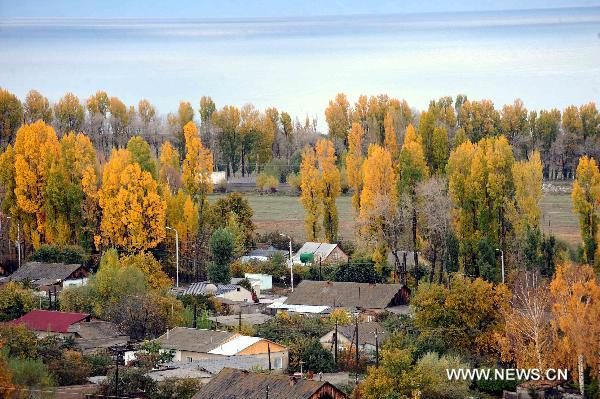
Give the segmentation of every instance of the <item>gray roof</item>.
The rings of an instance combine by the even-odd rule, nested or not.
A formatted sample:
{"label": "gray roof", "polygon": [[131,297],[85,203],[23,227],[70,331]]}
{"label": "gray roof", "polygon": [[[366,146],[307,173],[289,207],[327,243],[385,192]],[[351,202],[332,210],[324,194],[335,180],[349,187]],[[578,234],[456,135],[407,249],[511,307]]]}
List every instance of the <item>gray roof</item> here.
{"label": "gray roof", "polygon": [[154,381],[160,382],[170,378],[175,378],[179,379],[186,378],[207,379],[212,377],[213,373],[210,372],[199,366],[193,367],[179,367],[176,365],[170,366],[156,370],[152,370],[145,374]]}
{"label": "gray roof", "polygon": [[[259,325],[264,323],[268,321],[273,318],[272,316],[260,313],[251,313],[247,314],[241,314],[242,323],[250,325]],[[232,315],[213,317],[209,317],[209,320],[231,327],[237,327],[239,323],[240,314],[236,315]]]}
{"label": "gray roof", "polygon": [[76,345],[85,351],[91,351],[95,349],[107,348],[113,346],[126,344],[130,338],[126,335],[121,334],[115,324],[109,322],[98,320],[91,320],[90,322],[73,324],[69,327],[68,331],[76,334],[77,338],[75,339]]}
{"label": "gray roof", "polygon": [[[332,385],[326,382],[291,378],[287,376],[283,375],[260,373],[256,373],[228,368],[225,368],[208,383],[201,388],[199,392],[194,395],[192,399],[261,399],[265,397],[265,393],[268,387],[270,399],[308,399],[312,397],[322,389],[326,385]],[[344,393],[331,386],[331,389],[336,390],[339,397],[346,397]]]}
{"label": "gray roof", "polygon": [[198,283],[193,283],[185,290],[184,295],[221,295],[228,292],[237,290],[244,287],[233,284],[215,284],[208,282],[196,282]]}
{"label": "gray roof", "polygon": [[337,244],[322,243],[314,242],[305,242],[304,244],[293,257],[294,261],[299,261],[301,254],[306,253],[314,254],[315,259],[326,259],[337,246]]}
{"label": "gray roof", "polygon": [[[378,336],[379,345],[383,344],[383,341],[387,339],[388,335],[384,328],[380,324],[376,322],[366,322],[364,323],[359,323],[358,327],[359,337],[359,345],[363,345],[367,344],[375,346],[375,330],[377,330]],[[340,326],[338,328],[338,333],[343,336],[350,340],[355,339],[355,326],[353,323],[352,325]]]}
{"label": "gray roof", "polygon": [[181,350],[200,353],[206,353],[218,347],[239,334],[223,331],[177,327],[157,338],[161,343],[162,347],[166,349]]}
{"label": "gray roof", "polygon": [[273,257],[277,253],[281,254],[284,258],[288,258],[289,254],[289,251],[285,250],[281,250],[277,249],[272,246],[268,247],[270,248],[264,249],[255,249],[246,254],[246,256],[253,257],[261,256],[269,258]]}
{"label": "gray roof", "polygon": [[402,284],[379,284],[344,282],[318,281],[303,280],[286,299],[285,304],[339,307],[349,308],[376,309],[384,309],[392,304],[395,297],[400,291],[403,286]]}
{"label": "gray roof", "polygon": [[82,265],[78,264],[51,263],[35,262],[27,262],[19,268],[11,275],[8,278],[9,281],[24,281],[28,280],[39,286],[44,285],[56,284],[66,279],[76,271],[82,267]]}
{"label": "gray roof", "polygon": [[220,372],[224,368],[228,367],[243,370],[261,369],[268,370],[268,359],[263,355],[245,355],[241,356],[221,356],[217,358],[212,358],[196,360],[191,362],[173,362],[165,364],[166,367],[177,367],[183,369],[189,369],[204,370],[214,375]]}

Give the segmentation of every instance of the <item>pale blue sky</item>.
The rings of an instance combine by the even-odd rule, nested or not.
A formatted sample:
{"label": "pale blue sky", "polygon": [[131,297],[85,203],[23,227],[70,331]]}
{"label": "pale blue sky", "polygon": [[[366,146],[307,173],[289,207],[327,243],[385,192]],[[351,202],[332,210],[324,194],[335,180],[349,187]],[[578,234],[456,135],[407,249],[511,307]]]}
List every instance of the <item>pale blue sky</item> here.
{"label": "pale blue sky", "polygon": [[600,5],[600,0],[469,0],[434,0],[430,1],[414,0],[378,0],[373,1],[355,0],[222,0],[215,1],[197,0],[135,0],[131,1],[117,0],[0,0],[0,17],[13,17],[120,18],[222,18],[312,16],[329,15],[382,14],[393,14],[437,12],[452,12],[525,9],[594,6]]}

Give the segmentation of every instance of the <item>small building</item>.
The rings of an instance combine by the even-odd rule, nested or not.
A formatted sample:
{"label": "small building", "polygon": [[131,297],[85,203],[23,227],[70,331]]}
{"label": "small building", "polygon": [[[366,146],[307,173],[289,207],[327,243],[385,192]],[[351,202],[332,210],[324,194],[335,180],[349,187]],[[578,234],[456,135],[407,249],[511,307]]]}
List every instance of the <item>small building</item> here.
{"label": "small building", "polygon": [[306,242],[292,258],[293,264],[302,264],[312,262],[324,264],[335,264],[348,262],[348,255],[343,252],[339,245],[335,244],[312,242]]}
{"label": "small building", "polygon": [[163,349],[174,351],[174,361],[183,362],[189,362],[226,357],[233,357],[249,355],[257,356],[268,364],[270,358],[272,369],[282,371],[287,369],[289,352],[286,347],[262,338],[241,335],[233,332],[177,327],[157,338]]}
{"label": "small building", "polygon": [[[380,324],[376,322],[364,322],[358,324],[358,343],[359,351],[365,353],[372,355],[375,353],[377,344],[381,350],[381,347],[383,342],[388,338],[388,334]],[[350,325],[338,326],[338,331],[337,342],[339,351],[345,351],[356,345],[356,326],[353,324]],[[324,348],[333,352],[335,344],[335,329],[333,329],[319,339]]]}
{"label": "small building", "polygon": [[129,340],[129,336],[122,334],[114,323],[100,320],[93,320],[83,323],[76,323],[67,328],[70,333],[74,334],[76,346],[81,349],[83,353],[90,353],[116,346],[123,346],[127,344]]}
{"label": "small building", "polygon": [[72,331],[78,327],[76,325],[91,322],[91,314],[83,313],[66,312],[43,310],[33,310],[28,313],[10,322],[13,324],[20,324],[24,325],[29,329],[35,331],[39,337],[50,335],[57,335],[67,337],[71,336],[75,337],[76,333]]}
{"label": "small building", "polygon": [[195,295],[212,296],[235,302],[254,302],[253,297],[251,292],[245,288],[234,284],[215,284],[208,282],[200,282],[196,283],[192,283],[183,293],[185,295]]}
{"label": "small building", "polygon": [[266,262],[272,259],[276,254],[281,255],[284,260],[287,260],[289,257],[289,252],[286,250],[279,250],[272,246],[269,246],[265,248],[257,248],[249,252],[245,255],[240,258],[241,263],[260,262]]}
{"label": "small building", "polygon": [[294,377],[262,373],[257,373],[229,368],[224,368],[207,384],[202,387],[199,392],[194,395],[191,399],[260,399],[268,397],[270,399],[347,399],[347,395],[333,385],[327,382],[301,379]]}
{"label": "small building", "polygon": [[40,290],[46,291],[65,288],[73,286],[79,286],[87,284],[87,279],[89,272],[85,267],[79,264],[50,263],[36,262],[27,262],[6,279],[6,281],[24,282],[27,281],[31,283]]}
{"label": "small building", "polygon": [[262,291],[271,290],[273,286],[272,285],[272,275],[267,274],[255,273],[245,273],[244,275],[246,279],[259,281],[260,285],[260,290]]}
{"label": "small building", "polygon": [[360,312],[368,316],[367,321],[374,321],[378,315],[392,308],[409,304],[410,290],[403,284],[381,284],[303,280],[289,295],[283,304],[284,306],[295,305],[328,307],[332,309],[340,307],[352,312]]}

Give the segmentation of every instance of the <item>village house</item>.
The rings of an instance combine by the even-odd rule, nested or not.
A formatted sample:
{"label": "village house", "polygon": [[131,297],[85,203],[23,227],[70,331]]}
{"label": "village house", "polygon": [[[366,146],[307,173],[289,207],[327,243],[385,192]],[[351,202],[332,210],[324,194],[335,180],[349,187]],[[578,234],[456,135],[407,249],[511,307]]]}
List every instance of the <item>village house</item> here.
{"label": "village house", "polygon": [[212,296],[234,302],[254,302],[252,292],[242,286],[234,284],[215,284],[208,282],[199,282],[195,283],[192,283],[188,288],[183,291],[182,295],[195,295]]}
{"label": "village house", "polygon": [[92,319],[90,315],[86,313],[65,312],[45,310],[33,310],[9,323],[20,324],[35,332],[38,337],[50,336],[49,335],[73,338],[76,346],[86,353],[90,353],[101,349],[105,349],[117,345],[123,345],[128,342],[129,337],[120,333],[115,325],[109,322]]}
{"label": "village house", "polygon": [[272,369],[282,371],[288,368],[289,351],[286,347],[262,338],[241,335],[233,332],[177,327],[160,336],[158,340],[161,344],[162,349],[174,351],[174,362],[192,362],[207,359],[216,359],[224,357],[243,357],[247,355],[251,355],[268,365],[270,360]]}
{"label": "village house", "polygon": [[9,282],[9,281],[22,282],[29,282],[39,290],[42,291],[60,290],[72,286],[79,286],[87,284],[87,279],[89,272],[85,267],[79,264],[50,263],[36,262],[27,262],[19,268],[4,281]]}
{"label": "village house", "polygon": [[328,382],[301,379],[294,377],[261,373],[257,373],[229,368],[225,368],[207,384],[202,387],[199,392],[194,395],[191,399],[261,399],[265,398],[274,399],[346,399],[347,397],[343,392]]}
{"label": "village house", "polygon": [[[366,353],[372,356],[375,354],[377,345],[380,350],[383,343],[388,337],[388,334],[380,324],[376,322],[364,322],[358,324],[358,342],[359,352]],[[346,351],[356,347],[356,327],[354,323],[349,325],[339,325],[337,331],[338,332],[337,339],[338,351]],[[320,341],[324,348],[333,352],[335,344],[335,328],[320,338]]]}
{"label": "village house", "polygon": [[403,284],[381,284],[303,280],[289,295],[282,304],[272,304],[268,308],[292,311],[296,311],[304,309],[315,309],[315,313],[325,313],[327,307],[330,311],[336,308],[343,308],[352,313],[359,312],[366,321],[374,321],[381,314],[386,311],[397,313],[403,313],[407,312],[410,290]]}
{"label": "village house", "polygon": [[291,259],[294,264],[302,264],[314,262],[315,263],[320,263],[324,265],[330,264],[347,263],[349,258],[337,244],[322,243],[314,242],[306,242]]}
{"label": "village house", "polygon": [[240,258],[240,263],[261,262],[265,262],[270,260],[276,255],[281,255],[284,260],[287,260],[289,257],[289,252],[286,250],[279,250],[274,247],[269,245],[270,246],[260,246],[257,248],[252,250]]}

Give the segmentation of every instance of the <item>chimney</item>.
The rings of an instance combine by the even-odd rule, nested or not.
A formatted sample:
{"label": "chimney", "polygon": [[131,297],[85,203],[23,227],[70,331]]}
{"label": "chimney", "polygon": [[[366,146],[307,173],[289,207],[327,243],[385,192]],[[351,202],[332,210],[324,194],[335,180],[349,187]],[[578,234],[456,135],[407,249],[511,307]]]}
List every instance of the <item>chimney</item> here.
{"label": "chimney", "polygon": [[297,378],[295,376],[291,376],[289,380],[289,385],[292,386],[296,385],[297,381]]}

